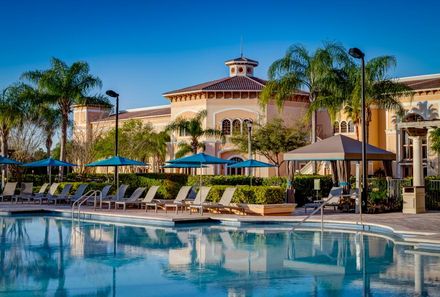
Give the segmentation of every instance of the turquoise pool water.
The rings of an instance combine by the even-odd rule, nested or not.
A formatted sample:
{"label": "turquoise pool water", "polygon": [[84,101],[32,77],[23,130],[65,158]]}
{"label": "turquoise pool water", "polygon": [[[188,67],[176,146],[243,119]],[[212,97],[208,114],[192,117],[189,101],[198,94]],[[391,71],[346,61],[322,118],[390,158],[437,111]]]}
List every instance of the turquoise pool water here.
{"label": "turquoise pool water", "polygon": [[0,296],[232,296],[412,296],[420,294],[427,296],[440,296],[440,253],[415,250],[409,246],[395,245],[392,240],[378,236],[369,236],[358,233],[307,231],[288,232],[271,227],[251,226],[244,229],[227,228],[218,225],[169,228],[142,226],[121,226],[99,222],[73,222],[69,219],[49,216],[34,216],[30,217],[0,217]]}

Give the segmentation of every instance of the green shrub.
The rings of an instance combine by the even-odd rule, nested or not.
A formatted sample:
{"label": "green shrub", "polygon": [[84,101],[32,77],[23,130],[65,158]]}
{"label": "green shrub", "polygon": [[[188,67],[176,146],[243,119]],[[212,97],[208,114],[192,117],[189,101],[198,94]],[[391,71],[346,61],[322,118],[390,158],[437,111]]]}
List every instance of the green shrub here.
{"label": "green shrub", "polygon": [[222,175],[203,175],[202,177],[194,175],[188,177],[187,185],[197,185],[200,183],[200,179],[202,179],[202,185],[229,185],[233,186],[240,185],[250,185],[252,179],[252,186],[279,186],[286,187],[287,183],[287,179],[284,177],[270,177],[268,178],[254,177],[239,175],[232,175],[228,176]]}
{"label": "green shrub", "polygon": [[320,179],[320,189],[319,193],[321,197],[327,197],[333,185],[332,179],[330,175],[326,176],[318,175],[296,175],[293,182],[293,186],[295,190],[295,202],[298,206],[302,206],[306,202],[308,197],[316,197],[316,192],[314,189],[314,179]]}
{"label": "green shrub", "polygon": [[[256,186],[238,186],[234,194],[232,201],[234,203],[261,204],[269,204],[284,203],[285,199],[284,188],[280,187]],[[224,185],[216,185],[211,187],[207,200],[212,202],[216,202],[220,201],[222,195],[226,188],[231,187]]]}

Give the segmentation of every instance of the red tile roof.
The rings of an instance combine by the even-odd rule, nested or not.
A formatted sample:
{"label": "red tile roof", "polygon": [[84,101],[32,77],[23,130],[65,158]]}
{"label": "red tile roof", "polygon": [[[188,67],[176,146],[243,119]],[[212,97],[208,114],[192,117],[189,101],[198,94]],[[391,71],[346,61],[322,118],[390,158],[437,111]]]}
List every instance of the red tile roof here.
{"label": "red tile roof", "polygon": [[440,88],[440,77],[434,77],[430,78],[426,78],[410,80],[403,80],[402,83],[403,83],[409,87],[414,90],[433,89],[435,89]]}
{"label": "red tile roof", "polygon": [[200,91],[261,91],[266,83],[266,81],[258,78],[245,76],[234,76],[220,79],[203,83],[188,87],[164,93],[165,96],[173,94],[185,93],[189,92]]}
{"label": "red tile roof", "polygon": [[[119,114],[119,119],[123,120],[126,119],[137,118],[155,116],[163,116],[170,115],[171,113],[171,108],[169,107],[162,107],[164,108],[150,109],[150,108],[142,110],[142,109],[130,111],[131,110],[125,111],[121,111]],[[115,118],[115,114],[114,114],[102,119],[102,121],[111,120]]]}

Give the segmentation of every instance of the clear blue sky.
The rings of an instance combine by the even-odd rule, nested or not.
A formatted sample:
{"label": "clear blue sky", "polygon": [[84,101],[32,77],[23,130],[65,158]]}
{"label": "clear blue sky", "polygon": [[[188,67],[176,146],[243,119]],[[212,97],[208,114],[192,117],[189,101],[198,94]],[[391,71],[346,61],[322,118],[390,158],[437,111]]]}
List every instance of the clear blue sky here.
{"label": "clear blue sky", "polygon": [[0,34],[0,89],[15,81],[23,71],[48,67],[49,58],[56,56],[70,63],[77,60],[84,60],[90,63],[92,72],[103,80],[105,90],[111,87],[121,93],[121,108],[131,108],[168,103],[160,94],[167,91],[226,76],[228,71],[222,62],[239,55],[241,35],[244,40],[244,55],[261,62],[255,74],[265,79],[267,69],[271,62],[282,55],[289,44],[301,43],[312,49],[324,40],[341,42],[347,47],[357,46],[363,49],[369,57],[386,54],[396,55],[399,64],[394,74],[398,76],[440,73],[440,41],[439,4],[435,1],[376,0],[326,1],[268,0],[264,1],[214,0],[197,1],[185,0],[176,1],[90,0],[27,0],[1,1]]}

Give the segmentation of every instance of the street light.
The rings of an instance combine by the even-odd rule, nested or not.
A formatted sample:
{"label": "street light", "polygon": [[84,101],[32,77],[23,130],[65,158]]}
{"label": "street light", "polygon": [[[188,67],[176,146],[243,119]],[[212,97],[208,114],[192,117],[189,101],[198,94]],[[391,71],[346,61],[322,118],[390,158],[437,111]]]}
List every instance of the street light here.
{"label": "street light", "polygon": [[[112,90],[107,90],[106,93],[109,97],[116,98],[116,114],[115,121],[115,155],[117,158],[118,154],[118,132],[119,112],[119,94]],[[118,171],[118,167],[116,166],[115,165],[114,178],[116,184],[116,188],[118,187],[119,183]]]}
{"label": "street light", "polygon": [[368,187],[367,182],[367,157],[366,150],[367,146],[366,127],[365,101],[365,55],[360,49],[356,48],[350,48],[349,53],[353,58],[361,60],[361,108],[362,112],[361,116],[362,126],[362,188],[361,197],[360,212],[361,224],[362,222],[362,207],[366,206],[367,198],[367,191]]}
{"label": "street light", "polygon": [[[252,149],[251,140],[252,128],[253,122],[249,120],[245,123],[247,124],[248,134],[248,159],[251,160],[252,158]],[[253,169],[249,168],[248,167],[248,172],[250,176],[252,172],[250,171]]]}

